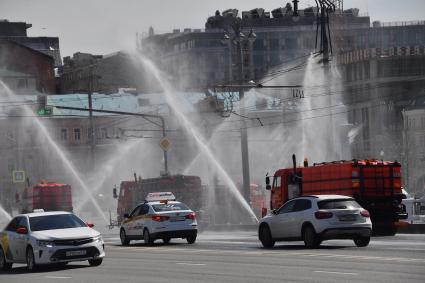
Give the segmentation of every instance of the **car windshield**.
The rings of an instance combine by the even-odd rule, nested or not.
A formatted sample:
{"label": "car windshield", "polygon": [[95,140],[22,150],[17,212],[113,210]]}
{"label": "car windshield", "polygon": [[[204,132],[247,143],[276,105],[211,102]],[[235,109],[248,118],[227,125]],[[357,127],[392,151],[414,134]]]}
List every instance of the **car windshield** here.
{"label": "car windshield", "polygon": [[58,215],[51,215],[32,217],[29,218],[30,225],[31,231],[41,231],[45,230],[64,229],[71,228],[86,227],[85,223],[73,214],[60,214]]}
{"label": "car windshield", "polygon": [[318,204],[319,209],[346,209],[361,208],[361,206],[354,200],[346,199],[348,200],[328,200],[320,201]]}
{"label": "car windshield", "polygon": [[167,204],[158,204],[152,205],[153,208],[155,212],[173,211],[180,210],[189,210],[189,209],[185,204],[181,203],[169,203]]}

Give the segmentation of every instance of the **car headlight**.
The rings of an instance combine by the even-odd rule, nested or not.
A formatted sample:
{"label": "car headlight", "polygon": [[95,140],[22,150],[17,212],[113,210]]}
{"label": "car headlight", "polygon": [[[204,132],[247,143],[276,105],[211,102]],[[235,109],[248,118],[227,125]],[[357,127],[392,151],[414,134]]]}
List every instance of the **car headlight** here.
{"label": "car headlight", "polygon": [[54,246],[55,245],[53,241],[43,240],[37,240],[37,243],[39,247],[46,247],[50,248]]}
{"label": "car headlight", "polygon": [[102,236],[100,234],[99,236],[93,237],[93,242],[99,242],[99,243],[103,242]]}

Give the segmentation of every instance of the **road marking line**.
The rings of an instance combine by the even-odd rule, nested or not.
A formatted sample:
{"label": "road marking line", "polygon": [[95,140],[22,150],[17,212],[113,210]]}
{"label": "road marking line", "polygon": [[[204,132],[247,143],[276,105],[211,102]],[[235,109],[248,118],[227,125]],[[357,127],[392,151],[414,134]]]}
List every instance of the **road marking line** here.
{"label": "road marking line", "polygon": [[389,257],[366,256],[358,255],[339,254],[319,253],[293,252],[270,251],[264,252],[266,251],[238,250],[221,250],[199,249],[186,249],[182,247],[173,248],[157,247],[127,247],[115,246],[111,249],[117,250],[137,252],[144,251],[163,253],[177,252],[188,253],[196,253],[215,254],[213,255],[220,254],[220,255],[227,254],[241,254],[258,256],[262,256],[266,255],[271,256],[279,256],[279,257],[287,255],[291,256],[312,257],[340,258],[343,259],[371,260],[389,261],[402,262],[425,262],[425,259],[413,258]]}
{"label": "road marking line", "polygon": [[180,265],[184,265],[197,266],[204,266],[207,264],[197,263],[188,263],[182,262],[178,262],[174,264]]}
{"label": "road marking line", "polygon": [[45,278],[54,279],[70,279],[73,277],[67,276],[45,276]]}
{"label": "road marking line", "polygon": [[314,271],[312,272],[319,273],[335,274],[347,275],[351,275],[355,276],[359,275],[359,273],[355,273],[343,272],[336,272],[328,271],[316,270],[318,271]]}

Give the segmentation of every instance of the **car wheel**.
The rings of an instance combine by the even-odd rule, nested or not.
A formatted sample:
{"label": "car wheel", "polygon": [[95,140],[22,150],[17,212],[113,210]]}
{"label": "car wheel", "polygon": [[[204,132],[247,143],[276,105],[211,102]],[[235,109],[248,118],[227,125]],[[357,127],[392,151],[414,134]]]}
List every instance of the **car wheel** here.
{"label": "car wheel", "polygon": [[313,227],[311,225],[307,225],[303,230],[302,235],[303,240],[305,244],[306,248],[315,248],[319,246],[321,242]]}
{"label": "car wheel", "polygon": [[172,238],[170,238],[166,237],[168,238],[163,238],[163,243],[165,244],[169,244],[171,239]]}
{"label": "car wheel", "polygon": [[275,242],[272,237],[271,232],[268,226],[264,225],[260,227],[259,236],[259,238],[264,248],[273,248],[273,247],[275,244]]}
{"label": "car wheel", "polygon": [[120,232],[120,236],[121,244],[124,246],[128,246],[130,242],[130,241],[127,237],[124,229],[121,229]]}
{"label": "car wheel", "polygon": [[26,255],[26,259],[27,267],[28,271],[33,272],[37,269],[37,266],[35,262],[35,259],[32,247],[28,247],[27,250]]}
{"label": "car wheel", "polygon": [[357,247],[364,247],[368,246],[370,241],[370,237],[358,237],[354,239],[354,243],[355,243]]}
{"label": "car wheel", "polygon": [[192,244],[195,243],[197,237],[195,234],[194,236],[190,236],[186,238],[188,244]]}
{"label": "car wheel", "polygon": [[148,230],[146,229],[145,228],[143,235],[144,243],[147,245],[152,245],[154,241],[151,236]]}
{"label": "car wheel", "polygon": [[101,264],[103,260],[102,258],[98,258],[96,259],[92,259],[88,260],[88,261],[91,267],[92,266],[97,266],[101,265]]}
{"label": "car wheel", "polygon": [[6,259],[5,254],[2,248],[0,246],[0,270],[7,271],[11,269],[12,267],[12,263],[10,263],[6,262]]}

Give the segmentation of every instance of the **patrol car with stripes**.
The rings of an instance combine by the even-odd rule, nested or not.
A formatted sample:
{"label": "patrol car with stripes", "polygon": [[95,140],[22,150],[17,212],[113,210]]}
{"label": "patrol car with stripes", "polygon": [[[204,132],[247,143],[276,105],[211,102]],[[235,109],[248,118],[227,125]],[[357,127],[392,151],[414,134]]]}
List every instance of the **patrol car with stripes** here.
{"label": "patrol car with stripes", "polygon": [[138,205],[134,208],[130,214],[124,214],[124,220],[121,225],[120,230],[120,237],[122,245],[129,245],[131,240],[144,240],[145,244],[152,245],[156,239],[160,239],[167,245],[172,238],[179,238],[186,239],[189,244],[195,243],[197,235],[197,222],[195,212],[184,204],[175,200],[175,196],[170,192],[156,192],[147,194],[145,202]]}

